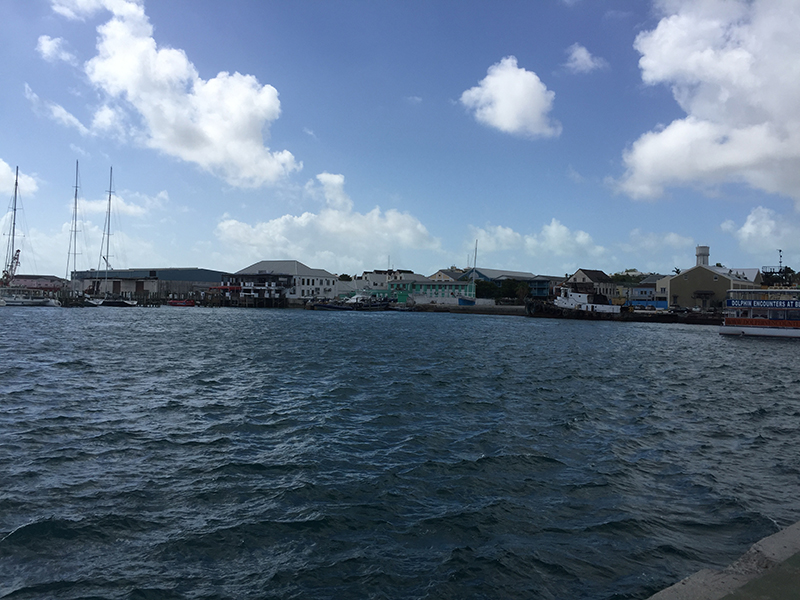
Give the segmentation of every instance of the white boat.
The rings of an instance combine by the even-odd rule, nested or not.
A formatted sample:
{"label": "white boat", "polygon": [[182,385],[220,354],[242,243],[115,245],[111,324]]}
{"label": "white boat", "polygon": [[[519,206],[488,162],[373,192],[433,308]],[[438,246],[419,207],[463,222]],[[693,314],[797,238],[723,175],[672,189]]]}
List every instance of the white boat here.
{"label": "white boat", "polygon": [[729,290],[726,298],[723,324],[718,333],[726,335],[800,338],[800,288],[772,288],[765,289]]}
{"label": "white boat", "polygon": [[60,307],[61,304],[59,300],[45,296],[40,291],[23,288],[12,288],[3,288],[0,306],[15,307]]}
{"label": "white boat", "polygon": [[16,221],[18,186],[18,166],[16,170],[13,200],[11,207],[11,217],[5,266],[0,279],[0,306],[16,307],[23,306],[32,306],[58,307],[62,304],[57,300],[45,295],[43,291],[14,285],[14,279],[20,263],[20,249],[16,247]]}
{"label": "white boat", "polygon": [[579,293],[566,286],[560,288],[560,292],[554,301],[555,306],[562,309],[599,313],[619,314],[621,311],[621,307],[617,305],[612,305],[604,295],[591,293]]}

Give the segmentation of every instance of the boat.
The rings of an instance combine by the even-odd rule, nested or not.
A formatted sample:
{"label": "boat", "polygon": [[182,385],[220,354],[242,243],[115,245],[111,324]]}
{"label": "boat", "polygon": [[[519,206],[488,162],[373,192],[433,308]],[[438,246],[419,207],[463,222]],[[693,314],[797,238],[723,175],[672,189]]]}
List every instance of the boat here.
{"label": "boat", "polygon": [[475,306],[476,304],[477,292],[475,280],[475,276],[477,268],[477,255],[478,241],[476,238],[473,266],[471,276],[471,287],[473,296],[471,298],[467,296],[460,296],[458,299],[458,306]]}
{"label": "boat", "polygon": [[192,307],[196,305],[195,300],[191,299],[172,299],[167,301],[167,305],[177,307]]}
{"label": "boat", "polygon": [[108,201],[103,236],[101,243],[101,251],[98,266],[98,273],[104,263],[105,267],[105,273],[103,291],[103,295],[91,298],[91,302],[97,306],[106,307],[132,307],[137,305],[137,301],[127,299],[118,294],[110,294],[108,290],[108,273],[111,268],[108,260],[110,247],[111,225],[111,215],[113,188],[113,166],[110,170],[110,180],[108,194]]}
{"label": "boat", "polygon": [[602,313],[617,314],[621,312],[621,306],[611,304],[606,296],[598,293],[584,293],[578,292],[565,286],[560,289],[560,294],[555,298],[554,305],[562,309],[573,310],[596,313]]}
{"label": "boat", "polygon": [[315,310],[357,311],[378,311],[389,310],[393,304],[393,300],[375,298],[368,293],[358,293],[344,301],[338,300],[327,301],[311,303],[307,307]]}
{"label": "boat", "polygon": [[11,208],[11,217],[5,266],[0,279],[0,306],[15,307],[58,307],[62,305],[57,299],[46,296],[42,290],[27,288],[22,286],[14,285],[14,279],[20,263],[20,249],[16,247],[16,219],[18,192],[18,175],[19,169],[17,166],[15,176],[14,193]]}
{"label": "boat", "polygon": [[721,335],[800,338],[800,288],[769,288],[767,289],[741,289],[729,290],[726,297],[724,309],[724,320],[718,331]]}

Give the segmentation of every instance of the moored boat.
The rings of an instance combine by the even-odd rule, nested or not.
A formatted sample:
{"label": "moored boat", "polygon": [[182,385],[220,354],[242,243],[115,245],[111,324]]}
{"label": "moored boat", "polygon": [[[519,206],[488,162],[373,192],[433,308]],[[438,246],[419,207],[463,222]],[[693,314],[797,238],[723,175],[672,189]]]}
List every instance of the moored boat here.
{"label": "moored boat", "polygon": [[191,299],[172,299],[167,301],[168,306],[181,307],[192,307],[196,305],[195,300]]}
{"label": "moored boat", "polygon": [[723,335],[800,338],[800,288],[771,288],[765,289],[729,290],[725,303],[724,321],[718,332]]}
{"label": "moored boat", "polygon": [[0,278],[0,306],[17,307],[58,307],[62,304],[56,299],[49,296],[42,290],[29,288],[15,284],[16,271],[20,264],[20,249],[16,247],[16,220],[19,179],[19,168],[17,167],[15,175],[13,200],[10,209],[11,216],[7,252],[4,269]]}
{"label": "moored boat", "polygon": [[137,305],[137,301],[124,298],[119,294],[109,292],[109,285],[108,278],[111,267],[109,263],[110,249],[111,225],[111,217],[113,190],[113,167],[110,171],[109,181],[108,200],[103,236],[101,243],[100,261],[98,265],[98,273],[104,263],[105,267],[105,273],[103,289],[103,294],[91,298],[92,303],[96,306],[103,307],[133,307]]}

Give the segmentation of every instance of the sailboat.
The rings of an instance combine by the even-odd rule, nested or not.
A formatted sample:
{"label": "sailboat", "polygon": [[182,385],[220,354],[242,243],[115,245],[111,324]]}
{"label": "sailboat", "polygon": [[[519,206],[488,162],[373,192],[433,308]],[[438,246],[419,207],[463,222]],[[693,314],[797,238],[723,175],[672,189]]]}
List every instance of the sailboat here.
{"label": "sailboat", "polygon": [[11,216],[5,265],[0,280],[0,306],[38,306],[57,307],[62,305],[59,301],[45,296],[42,290],[29,289],[22,286],[14,285],[16,271],[19,266],[21,250],[16,247],[16,221],[18,190],[19,184],[18,179],[19,167],[16,168],[13,200],[11,207]]}
{"label": "sailboat", "polygon": [[475,282],[475,274],[477,267],[477,252],[478,240],[476,240],[475,248],[475,252],[473,266],[471,276],[471,285],[473,296],[472,298],[466,297],[459,297],[458,302],[459,306],[475,306],[476,303],[477,293]]}
{"label": "sailboat", "polygon": [[110,180],[108,194],[108,200],[103,237],[101,241],[101,251],[98,266],[99,273],[102,265],[105,265],[104,275],[103,296],[92,300],[97,306],[114,307],[127,307],[136,306],[137,302],[133,300],[127,300],[118,295],[109,294],[108,277],[110,266],[109,259],[111,228],[111,217],[113,186],[113,166],[110,170]]}
{"label": "sailboat", "polygon": [[75,287],[77,283],[72,275],[77,271],[77,253],[78,211],[79,169],[79,164],[76,159],[76,170],[74,191],[73,212],[70,233],[70,244],[68,252],[65,279],[71,282],[69,290],[65,294],[64,301],[67,306],[79,306],[95,307],[99,305]]}

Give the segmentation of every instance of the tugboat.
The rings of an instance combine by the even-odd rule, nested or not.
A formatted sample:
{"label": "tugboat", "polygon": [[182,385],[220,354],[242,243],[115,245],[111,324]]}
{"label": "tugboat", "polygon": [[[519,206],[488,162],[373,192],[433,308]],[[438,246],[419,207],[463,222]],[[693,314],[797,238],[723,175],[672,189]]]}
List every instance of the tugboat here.
{"label": "tugboat", "polygon": [[628,312],[629,308],[611,304],[605,295],[594,293],[586,293],[578,292],[565,286],[560,288],[559,292],[554,301],[534,300],[526,300],[526,314],[530,316],[560,318],[589,319],[620,319],[622,312]]}

